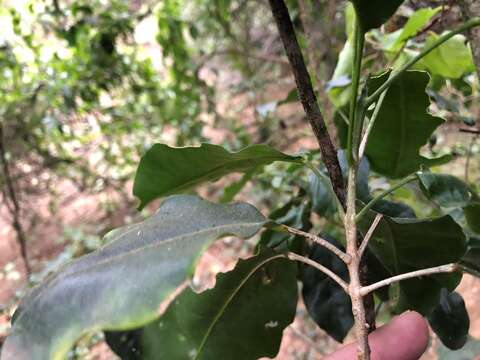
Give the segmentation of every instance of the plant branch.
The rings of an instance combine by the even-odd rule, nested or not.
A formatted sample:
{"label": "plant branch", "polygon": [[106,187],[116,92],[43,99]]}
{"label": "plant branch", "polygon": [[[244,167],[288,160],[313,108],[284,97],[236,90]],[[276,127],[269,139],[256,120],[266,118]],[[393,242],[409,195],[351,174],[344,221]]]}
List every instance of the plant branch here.
{"label": "plant branch", "polygon": [[333,280],[339,285],[343,288],[343,290],[347,293],[349,292],[349,288],[347,283],[340,278],[340,277],[330,270],[324,266],[310,259],[292,252],[290,252],[286,254],[289,259],[301,262],[311,266],[315,268],[331,278]]}
{"label": "plant branch", "polygon": [[351,257],[332,244],[326,240],[320,237],[310,233],[306,232],[290,227],[286,225],[280,225],[281,228],[287,232],[294,235],[298,235],[310,240],[324,247],[329,250],[336,255],[343,261],[347,264],[351,261]]}
{"label": "plant branch", "polygon": [[[467,33],[467,39],[469,40],[472,50],[474,62],[476,66],[478,78],[480,82],[480,29],[469,29]],[[480,16],[480,6],[477,0],[460,0],[459,4],[461,16],[463,21],[467,21],[475,16]]]}
{"label": "plant branch", "polygon": [[363,157],[368,140],[368,138],[372,130],[382,106],[387,93],[386,89],[380,96],[368,125],[359,147],[359,154],[358,156],[360,160]]}
{"label": "plant branch", "polygon": [[380,200],[384,198],[398,189],[410,182],[417,180],[416,174],[411,174],[393,186],[388,189],[384,191],[368,202],[365,206],[356,216],[356,222],[358,223],[365,214]]}
{"label": "plant branch", "polygon": [[367,246],[370,239],[378,225],[378,224],[383,217],[383,215],[381,214],[377,214],[375,218],[365,236],[358,251],[358,257],[361,259]]}
{"label": "plant branch", "polygon": [[12,204],[12,207],[8,206],[13,217],[12,224],[17,236],[18,242],[20,247],[20,251],[24,264],[27,275],[31,273],[31,269],[28,257],[26,244],[27,242],[26,237],[20,219],[20,206],[16,194],[10,172],[8,161],[6,157],[6,149],[4,143],[5,140],[3,130],[3,126],[0,122],[0,160],[2,164],[3,171],[5,179],[5,183],[7,191],[5,191]]}
{"label": "plant branch", "polygon": [[418,277],[431,275],[445,273],[450,273],[458,271],[459,269],[457,264],[452,263],[448,264],[429,268],[410,272],[388,278],[380,281],[371,285],[362,287],[360,291],[361,295],[363,296],[382,287],[390,285],[399,281]]}
{"label": "plant branch", "polygon": [[460,128],[459,131],[463,133],[466,133],[479,135],[480,133],[480,129],[474,129]]}
{"label": "plant branch", "polygon": [[441,36],[434,42],[424,48],[420,53],[405,64],[399,69],[393,72],[392,76],[384,83],[371,95],[365,100],[365,107],[367,108],[379,98],[382,93],[390,87],[392,83],[396,81],[403,73],[409,69],[432,51],[444,43],[454,36],[458,34],[473,28],[480,25],[480,17],[476,17],[467,21],[456,29]]}
{"label": "plant branch", "polygon": [[357,113],[358,101],[359,103],[358,94],[360,84],[361,69],[365,38],[364,34],[359,26],[358,19],[355,19],[356,23],[354,37],[354,60],[353,58],[354,65],[352,69],[352,92],[350,101],[348,134],[347,151],[347,157],[349,165],[353,165],[353,161],[357,161],[357,150],[355,144],[357,141],[358,133],[362,131],[363,120],[363,116]]}
{"label": "plant branch", "polygon": [[361,272],[361,260],[358,252],[356,218],[356,177],[357,167],[354,165],[349,168],[347,195],[347,208],[346,215],[344,219],[344,224],[346,235],[346,246],[347,254],[351,256],[351,261],[348,265],[350,280],[349,289],[352,305],[352,312],[355,320],[354,327],[358,344],[357,349],[357,358],[360,360],[370,360],[370,350],[368,342],[368,327],[370,326],[367,322],[366,311],[363,297],[359,291],[362,287]]}
{"label": "plant branch", "polygon": [[302,53],[296,37],[294,28],[287,8],[283,0],[269,0],[271,10],[293,72],[300,99],[308,120],[320,146],[321,154],[331,180],[333,188],[343,207],[345,208],[345,196],[343,179],[341,169],[338,161],[336,149],[331,139],[318,103]]}

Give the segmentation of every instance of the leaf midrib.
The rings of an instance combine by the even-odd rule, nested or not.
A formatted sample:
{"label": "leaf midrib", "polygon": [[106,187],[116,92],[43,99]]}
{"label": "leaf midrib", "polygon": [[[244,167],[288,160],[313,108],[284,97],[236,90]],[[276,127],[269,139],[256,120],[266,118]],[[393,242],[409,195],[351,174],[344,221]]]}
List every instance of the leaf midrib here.
{"label": "leaf midrib", "polygon": [[233,291],[230,296],[226,299],[225,303],[221,306],[218,312],[215,316],[207,330],[197,350],[197,353],[194,360],[198,360],[201,353],[211,333],[229,305],[237,294],[246,283],[253,275],[255,273],[266,264],[271,261],[281,258],[285,258],[285,255],[279,254],[264,260],[255,266],[240,283]]}
{"label": "leaf midrib", "polygon": [[[72,272],[67,275],[63,277],[60,276],[56,278],[48,285],[49,289],[59,282],[67,278],[71,277],[76,276],[83,273],[87,273],[97,268],[105,265],[114,261],[143,251],[163,244],[167,244],[185,237],[190,237],[197,236],[209,231],[214,228],[209,228],[208,229],[204,229],[192,233],[184,234],[170,238],[166,240],[156,241],[150,244],[121,253],[100,261],[93,264],[87,268]],[[235,223],[236,226],[245,227],[254,226],[256,225],[260,228],[266,222],[258,222],[254,223]],[[38,294],[35,298],[31,299],[30,304],[32,304],[40,297],[44,294],[44,291]],[[233,224],[226,224],[224,225],[218,226],[214,229],[221,229],[225,227],[229,227]],[[21,316],[16,320],[19,321],[22,316],[25,312],[19,315]],[[129,231],[137,230],[136,228]],[[127,233],[123,234],[126,235]]]}
{"label": "leaf midrib", "polygon": [[[227,161],[199,175],[196,175],[192,177],[189,177],[186,181],[179,185],[169,189],[162,192],[157,192],[157,195],[151,196],[149,200],[145,201],[145,203],[154,198],[169,195],[174,194],[188,188],[192,187],[196,184],[204,181],[212,179],[212,175],[220,171],[225,168],[229,164],[234,165],[243,161],[252,161],[259,160],[263,161],[267,160],[271,162],[278,161],[292,162],[297,163],[301,163],[301,160],[298,158],[292,157],[292,159],[285,158],[281,158],[278,156],[270,155],[272,156],[268,156],[256,157],[252,159],[236,159],[232,161]],[[239,169],[235,169],[230,172],[246,172]],[[228,152],[229,156],[233,153]],[[236,154],[240,155],[241,151]],[[259,164],[254,165],[258,166]]]}

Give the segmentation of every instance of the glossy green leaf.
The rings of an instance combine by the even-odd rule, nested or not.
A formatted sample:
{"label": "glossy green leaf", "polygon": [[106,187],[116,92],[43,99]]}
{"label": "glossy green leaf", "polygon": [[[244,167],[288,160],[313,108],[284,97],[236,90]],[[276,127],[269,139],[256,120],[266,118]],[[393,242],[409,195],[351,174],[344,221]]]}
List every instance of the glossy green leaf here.
{"label": "glossy green leaf", "polygon": [[[422,60],[421,64],[425,66],[430,73],[444,77],[456,79],[467,73],[474,71],[475,67],[471,51],[467,44],[466,39],[463,35],[456,35],[430,53]],[[439,35],[435,34],[431,34],[427,39],[424,46],[428,46],[439,38]]]}
{"label": "glossy green leaf", "polygon": [[[419,169],[421,165],[430,166],[441,164],[451,159],[449,155],[434,159],[429,159],[419,154],[420,148],[427,143],[434,130],[443,123],[442,119],[431,115],[427,112],[430,102],[425,90],[430,78],[427,73],[418,71],[408,71],[403,73],[397,81],[393,83],[386,95],[381,109],[369,137],[365,152],[374,171],[391,178],[402,178]],[[376,77],[370,78],[367,86],[371,94],[389,78],[389,71]]]}
{"label": "glossy green leaf", "polygon": [[[296,311],[298,293],[296,279],[297,265],[278,253],[269,250],[246,260],[240,260],[234,270],[218,276],[215,288],[198,294],[189,289],[184,290],[169,307],[164,315],[135,334],[136,341],[134,345],[142,360],[166,359],[171,360],[196,359],[210,359],[255,360],[262,357],[274,357],[279,350],[283,330],[293,321]],[[110,334],[109,344],[118,345],[119,336],[113,342]]]}
{"label": "glossy green leaf", "polygon": [[[301,275],[303,299],[308,312],[317,325],[337,341],[342,342],[354,323],[350,297],[345,292],[337,283],[323,273],[309,266],[303,266]],[[349,276],[347,266],[338,257],[323,247],[316,244],[312,244],[308,257],[330,269],[344,280],[348,281]],[[344,250],[340,243],[328,236],[322,236],[340,249]]]}
{"label": "glossy green leaf", "polygon": [[409,17],[407,23],[400,29],[392,33],[387,34],[383,36],[380,40],[382,45],[382,49],[386,51],[392,52],[396,52],[400,50],[407,40],[414,36],[428,23],[431,18],[441,11],[441,6],[436,8],[423,8],[416,11]]}
{"label": "glossy green leaf", "polygon": [[453,351],[449,349],[440,343],[437,349],[437,356],[438,360],[468,360],[477,359],[480,354],[480,340],[473,338],[469,336],[465,345],[462,349],[457,350]]}
{"label": "glossy green leaf", "polygon": [[[466,251],[466,240],[462,229],[450,216],[446,215],[438,218],[426,219],[391,218],[384,216],[378,225],[369,243],[369,249],[391,275],[395,275],[459,261]],[[441,288],[445,287],[453,291],[461,277],[457,274],[442,274],[426,278],[418,278],[401,281],[397,290],[393,289],[393,295],[397,298],[394,311],[401,312],[407,309],[413,309],[427,315],[438,302]],[[361,223],[361,230],[364,234],[375,215],[371,211]]]}
{"label": "glossy green leaf", "polygon": [[361,26],[362,30],[366,32],[367,31],[379,27],[387,21],[396,11],[399,7],[405,0],[351,0],[355,7],[356,12],[358,16]]}
{"label": "glossy green leaf", "polygon": [[52,360],[62,360],[70,348],[79,337],[85,333],[102,329],[127,329],[141,326],[159,316],[160,306],[188,276],[196,259],[210,243],[221,236],[232,235],[246,238],[256,233],[268,220],[250,204],[241,203],[228,205],[216,205],[194,196],[178,195],[166,199],[155,214],[143,222],[118,229],[107,235],[109,242],[105,247],[72,262],[25,296],[15,314],[12,332],[4,343],[1,360]]}
{"label": "glossy green leaf", "polygon": [[462,348],[468,340],[468,335],[470,323],[469,316],[463,299],[460,294],[455,292],[449,293],[446,289],[442,289],[442,292],[439,304],[428,317],[429,324],[433,330],[438,336],[444,345],[450,349],[455,350]]}
{"label": "glossy green leaf", "polygon": [[301,158],[284,154],[266,145],[255,145],[247,147],[238,152],[229,152],[219,145],[203,144],[199,147],[174,148],[163,144],[154,144],[141,159],[135,178],[133,192],[140,200],[140,209],[154,199],[168,195],[182,192],[204,182],[217,180],[227,174],[237,172],[246,172],[258,166],[267,165],[277,161],[300,162]]}
{"label": "glossy green leaf", "polygon": [[463,207],[469,204],[472,197],[472,195],[467,185],[461,180],[454,176],[446,174],[437,174],[426,172],[420,172],[416,174],[419,179],[422,191],[426,197],[433,201],[441,207]]}

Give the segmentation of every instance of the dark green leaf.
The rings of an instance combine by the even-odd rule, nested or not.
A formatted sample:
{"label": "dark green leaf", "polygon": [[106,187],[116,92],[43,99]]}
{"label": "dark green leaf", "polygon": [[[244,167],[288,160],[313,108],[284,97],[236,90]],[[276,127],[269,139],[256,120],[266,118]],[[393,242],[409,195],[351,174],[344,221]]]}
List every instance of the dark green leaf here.
{"label": "dark green leaf", "polygon": [[[315,174],[311,174],[309,178],[308,191],[310,197],[312,202],[312,208],[318,215],[323,216],[328,216],[334,214],[337,208],[335,199],[332,193],[331,189],[331,185],[327,177],[327,176],[320,178]],[[320,168],[319,171],[323,171]]]}
{"label": "dark green leaf", "polygon": [[[270,214],[269,218],[279,224],[287,225],[304,231],[309,231],[312,226],[310,219],[311,205],[301,197],[295,197],[279,209],[277,209]],[[304,254],[304,238],[299,236],[295,236],[285,232],[281,232],[270,229],[266,229],[262,234],[259,242],[257,246],[258,249],[270,248],[274,248],[278,250],[286,250],[293,251],[300,254]]]}
{"label": "dark green leaf", "polygon": [[465,345],[462,349],[454,351],[449,349],[440,343],[437,349],[438,360],[468,360],[477,359],[480,354],[480,340],[470,337],[469,336]]}
{"label": "dark green leaf", "polygon": [[[392,276],[408,272],[459,261],[466,251],[466,240],[462,229],[449,215],[431,219],[419,219],[391,218],[384,216],[378,225],[369,243],[369,248],[373,254],[388,271]],[[402,281],[399,286],[397,293],[393,293],[397,299],[394,311],[399,312],[409,309],[413,309],[427,315],[438,302],[441,288],[445,287],[452,291],[461,277],[457,274],[442,274],[426,278],[418,278]],[[371,211],[360,226],[363,234],[372,221],[374,215]]]}
{"label": "dark green leaf", "polygon": [[[405,218],[416,218],[414,210],[407,205],[402,203],[381,199],[375,203],[372,209],[376,212],[392,217]],[[370,171],[370,166],[367,158],[363,157],[358,165],[357,176],[357,199],[366,204],[373,199],[368,182]],[[338,154],[339,161],[343,174],[345,180],[348,176],[348,163],[344,151],[340,150]]]}
{"label": "dark green leaf", "polygon": [[198,295],[189,288],[183,291],[169,307],[164,315],[154,322],[135,333],[136,343],[142,359],[167,359],[171,360],[196,359],[208,359],[255,360],[262,357],[273,357],[278,353],[283,331],[295,318],[297,301],[296,264],[278,253],[269,250],[247,260],[240,260],[234,270],[218,276],[216,286]]}
{"label": "dark green leaf", "polygon": [[21,302],[15,314],[12,331],[3,346],[2,360],[45,359],[62,359],[79,336],[90,331],[104,329],[110,330],[136,328],[158,317],[160,306],[188,276],[197,257],[213,241],[221,236],[230,235],[249,237],[256,233],[267,221],[259,211],[249,204],[242,203],[227,205],[216,205],[194,196],[180,195],[167,198],[161,205],[156,214],[141,223],[127,226],[114,231],[107,235],[109,243],[101,249],[72,262],[32,291]]}
{"label": "dark green leaf", "polygon": [[133,190],[134,195],[140,199],[140,209],[156,198],[184,191],[201,183],[209,181],[214,181],[227,174],[235,172],[246,172],[258,166],[267,165],[275,161],[300,162],[301,158],[284,154],[266,145],[255,145],[247,147],[240,151],[232,153],[217,145],[203,144],[199,147],[173,148],[163,144],[155,144],[141,159],[136,175]]}
{"label": "dark green leaf", "polygon": [[467,223],[470,229],[474,232],[478,234],[480,234],[480,198],[478,198],[478,196],[474,194],[474,198],[472,202],[467,206],[463,209]]}
{"label": "dark green leaf", "polygon": [[367,31],[371,29],[379,27],[387,21],[396,11],[399,7],[405,0],[351,0],[353,3],[363,31]]}
{"label": "dark green leaf", "polygon": [[[309,266],[304,266],[302,271],[301,280],[303,284],[302,292],[303,299],[308,312],[314,321],[333,338],[338,341],[342,342],[354,323],[350,298],[340,286],[328,276]],[[348,280],[348,270],[345,264],[335,255],[323,247],[313,243],[308,257],[313,260],[325,266],[334,272],[346,281]],[[322,236],[340,249],[344,250],[342,246],[334,239],[327,236]]]}
{"label": "dark green leaf", "polygon": [[[386,95],[380,112],[371,132],[366,149],[366,154],[373,170],[383,175],[393,178],[399,178],[404,177],[419,169],[421,165],[430,166],[441,164],[451,159],[449,155],[434,159],[429,159],[419,155],[420,148],[427,143],[434,130],[443,123],[442,119],[431,115],[427,112],[430,102],[429,98],[424,91],[429,81],[429,76],[426,72],[414,71],[408,71],[403,73],[397,81],[393,83]],[[389,71],[377,77],[368,79],[368,90],[372,93],[388,79]]]}
{"label": "dark green leaf", "polygon": [[468,242],[468,248],[466,253],[461,259],[460,263],[465,269],[469,273],[475,276],[480,277],[480,238],[471,236]]}
{"label": "dark green leaf", "polygon": [[472,195],[467,185],[456,177],[451,175],[443,174],[435,174],[427,172],[421,172],[416,174],[420,181],[421,188],[426,197],[443,207],[461,207],[465,206],[470,202]]}
{"label": "dark green leaf", "polygon": [[434,309],[432,313],[428,318],[430,325],[435,333],[436,333],[444,345],[453,350],[461,349],[467,341],[470,322],[463,298],[456,292],[449,293],[446,289],[442,289],[441,297],[438,306]]}

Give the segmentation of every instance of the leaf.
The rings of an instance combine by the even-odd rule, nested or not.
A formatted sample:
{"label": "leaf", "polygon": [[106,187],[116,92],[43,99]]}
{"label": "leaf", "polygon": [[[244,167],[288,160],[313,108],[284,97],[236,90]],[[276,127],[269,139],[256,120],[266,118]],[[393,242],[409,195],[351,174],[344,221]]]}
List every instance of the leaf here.
{"label": "leaf", "polygon": [[[315,174],[311,174],[309,177],[309,181],[307,189],[312,202],[312,208],[318,215],[323,216],[330,216],[335,214],[337,207],[336,202],[331,190],[331,185],[326,174],[325,178],[320,178]],[[322,168],[318,170],[324,172]]]}
{"label": "leaf", "polygon": [[[434,130],[443,123],[442,119],[431,115],[427,112],[430,102],[425,90],[430,78],[427,73],[418,71],[408,71],[403,73],[397,81],[392,84],[387,93],[377,119],[371,131],[365,153],[373,170],[390,178],[402,178],[419,169],[421,165],[430,166],[442,164],[451,159],[449,155],[434,159],[429,159],[419,155],[420,148],[427,143]],[[389,78],[389,71],[377,77],[369,78],[367,86],[371,94]]]}
{"label": "leaf", "polygon": [[449,293],[446,289],[442,289],[442,292],[439,304],[428,318],[429,324],[445,346],[446,346],[450,349],[455,350],[462,348],[468,340],[468,334],[470,323],[469,316],[463,299],[460,294],[455,292]]}
{"label": "leaf", "polygon": [[[414,210],[407,205],[402,203],[381,199],[375,203],[372,209],[376,212],[392,217],[407,218],[416,218]],[[370,173],[370,166],[367,158],[363,157],[359,163],[357,173],[357,184],[356,191],[357,199],[366,204],[373,199],[369,185],[368,180]],[[348,163],[344,150],[338,150],[338,157],[344,179],[348,179]]]}
{"label": "leaf", "polygon": [[12,333],[7,339],[3,348],[1,360],[46,359],[63,359],[70,348],[81,335],[91,331],[135,328],[155,319],[159,314],[162,303],[174,294],[174,290],[182,283],[191,272],[194,261],[209,244],[221,236],[233,235],[245,238],[253,235],[268,221],[259,211],[249,204],[242,203],[226,205],[213,204],[194,196],[178,195],[165,199],[156,214],[141,223],[127,226],[111,232],[107,237],[110,241],[105,247],[72,262],[29,293],[22,301],[14,317]]}
{"label": "leaf", "polygon": [[366,32],[374,28],[380,27],[383,24],[395,13],[398,8],[405,0],[387,0],[389,1],[381,0],[350,0],[354,5],[362,30]]}
{"label": "leaf", "polygon": [[136,175],[133,190],[134,195],[140,199],[140,209],[156,198],[184,191],[206,181],[214,181],[227,174],[235,172],[246,172],[258,166],[267,165],[276,161],[301,162],[301,157],[290,156],[282,153],[266,145],[255,145],[247,147],[238,152],[229,152],[219,145],[203,144],[199,147],[173,148],[163,144],[154,144],[141,159]]}
{"label": "leaf", "polygon": [[407,40],[414,36],[428,23],[431,18],[441,11],[441,7],[434,8],[423,8],[416,11],[409,17],[407,23],[399,30],[393,33],[388,34],[384,36],[382,43],[382,47],[385,51],[396,52],[400,50]]}
{"label": "leaf", "polygon": [[255,360],[262,357],[274,357],[278,352],[284,329],[294,320],[298,296],[296,279],[297,265],[278,253],[269,250],[246,260],[240,260],[234,270],[218,276],[216,285],[213,289],[197,294],[189,288],[183,291],[169,307],[164,315],[157,320],[136,332],[137,345],[142,359],[167,359],[171,360],[196,359],[208,359]]}
{"label": "leaf", "polygon": [[467,206],[463,209],[467,223],[470,229],[474,232],[478,234],[480,234],[480,198],[478,198],[478,196],[474,194],[474,198],[472,202]]}
{"label": "leaf", "polygon": [[245,186],[251,179],[255,173],[256,172],[258,171],[258,168],[253,168],[245,173],[239,181],[232,183],[226,187],[225,187],[222,195],[220,199],[221,204],[222,203],[227,203],[232,201],[235,197]]}
{"label": "leaf", "polygon": [[464,268],[465,271],[477,277],[480,277],[480,238],[471,236],[468,242],[468,247],[467,251],[460,261],[460,263]]}
{"label": "leaf", "polygon": [[[369,249],[380,262],[385,269],[389,271],[391,276],[459,261],[466,251],[466,239],[461,227],[448,215],[431,219],[419,219],[391,218],[384,216],[378,225],[369,243]],[[394,294],[398,298],[394,307],[394,312],[401,312],[407,309],[416,310],[424,314],[428,314],[438,302],[441,288],[445,287],[451,291],[455,288],[461,276],[455,273],[437,275],[429,277],[404,280],[399,284],[398,293]],[[359,226],[364,235],[373,220],[374,212],[369,212]]]}
{"label": "leaf", "polygon": [[[474,71],[475,67],[471,51],[467,44],[466,39],[463,35],[456,35],[446,42],[429,53],[421,62],[428,70],[432,74],[441,76],[447,78],[457,79],[466,73]],[[431,34],[427,39],[424,46],[426,47],[435,42],[440,36],[436,34]]]}
{"label": "leaf", "polygon": [[425,196],[437,204],[442,207],[463,207],[469,204],[472,195],[467,185],[456,177],[451,175],[443,174],[435,174],[427,172],[420,172],[416,174],[420,181],[420,187]]}
{"label": "leaf", "polygon": [[279,106],[290,103],[298,102],[299,100],[299,98],[297,88],[293,88],[293,89],[289,91],[286,98],[278,102],[278,106]]}
{"label": "leaf", "polygon": [[[305,231],[309,231],[312,226],[310,219],[311,205],[303,199],[304,198],[300,196],[292,199],[280,208],[275,210],[270,214],[269,218],[277,223],[286,225]],[[299,236],[295,236],[285,232],[281,232],[270,229],[266,229],[262,234],[259,242],[256,248],[261,250],[265,248],[274,248],[281,251],[285,250],[293,251],[300,254],[304,254],[304,238]]]}
{"label": "leaf", "polygon": [[470,337],[469,336],[465,345],[462,349],[455,351],[450,350],[442,344],[440,342],[437,350],[438,360],[469,360],[476,359],[480,353],[480,340]]}
{"label": "leaf", "polygon": [[332,78],[327,84],[327,88],[326,88],[329,98],[337,109],[348,104],[351,93],[351,76],[353,64],[354,49],[353,44],[353,37],[355,17],[355,12],[353,7],[350,3],[345,8],[345,22],[346,26],[345,33],[347,35],[347,39],[338,57],[338,59]]}
{"label": "leaf", "polygon": [[[345,292],[338,284],[329,277],[315,269],[308,266],[302,266],[301,280],[303,284],[302,291],[303,299],[308,312],[321,329],[325,330],[328,334],[336,340],[342,342],[354,323],[350,297]],[[323,247],[313,243],[309,253],[309,258],[325,266],[334,272],[347,282],[348,279],[348,270],[345,264],[335,255]],[[334,239],[328,236],[322,236],[327,240],[339,248],[344,250],[340,244]]]}
{"label": "leaf", "polygon": [[469,186],[459,179],[453,176],[445,174],[424,173],[416,174],[419,178],[422,190],[426,197],[430,199],[442,207],[451,208],[462,206],[466,221],[470,229],[476,233],[480,233],[480,197]]}

